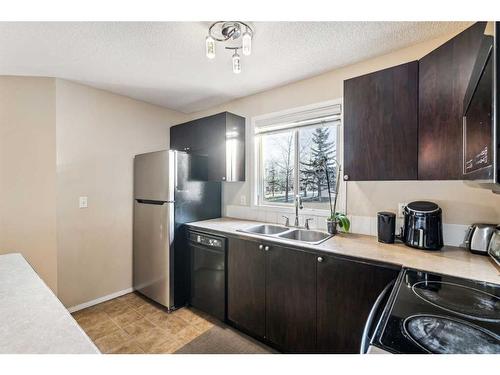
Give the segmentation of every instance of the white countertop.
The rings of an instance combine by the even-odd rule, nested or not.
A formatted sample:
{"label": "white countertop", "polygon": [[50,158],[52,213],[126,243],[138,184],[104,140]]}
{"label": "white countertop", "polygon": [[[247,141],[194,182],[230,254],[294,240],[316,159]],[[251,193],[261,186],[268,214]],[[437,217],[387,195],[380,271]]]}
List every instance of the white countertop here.
{"label": "white countertop", "polygon": [[42,353],[65,354],[71,353],[78,354],[94,354],[99,352],[93,343],[79,326],[67,310],[26,261],[21,254],[12,254],[0,255],[0,354],[33,354]]}
{"label": "white countertop", "polygon": [[446,246],[440,251],[426,251],[410,248],[401,243],[391,244],[378,243],[376,237],[356,234],[342,233],[318,245],[312,245],[305,243],[258,235],[243,233],[237,230],[263,223],[261,222],[251,221],[226,217],[222,218],[195,222],[186,224],[192,228],[205,229],[221,233],[257,238],[263,241],[280,243],[323,252],[394,264],[415,269],[500,284],[500,268],[487,256],[473,254],[462,248]]}

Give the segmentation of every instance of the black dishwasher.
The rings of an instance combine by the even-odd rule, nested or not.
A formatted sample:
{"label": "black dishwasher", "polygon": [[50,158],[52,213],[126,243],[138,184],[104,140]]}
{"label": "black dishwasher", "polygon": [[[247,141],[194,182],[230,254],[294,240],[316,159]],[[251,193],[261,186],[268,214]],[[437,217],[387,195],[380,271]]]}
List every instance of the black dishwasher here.
{"label": "black dishwasher", "polygon": [[212,316],[224,321],[226,316],[226,291],[225,293],[226,277],[225,267],[226,259],[226,239],[222,237],[190,231],[188,233],[191,263],[191,288],[190,305]]}

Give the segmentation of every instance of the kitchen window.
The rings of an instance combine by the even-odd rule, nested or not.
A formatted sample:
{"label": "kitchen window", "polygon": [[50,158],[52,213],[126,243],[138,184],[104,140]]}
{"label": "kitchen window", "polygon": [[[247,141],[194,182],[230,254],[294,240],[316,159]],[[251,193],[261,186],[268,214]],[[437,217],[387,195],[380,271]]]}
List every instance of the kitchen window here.
{"label": "kitchen window", "polygon": [[[326,157],[330,178],[330,189],[334,194],[336,181],[334,159],[341,163],[341,104],[339,100],[334,103],[323,104],[254,119],[253,128],[255,139],[255,162],[256,166],[255,203],[260,206],[293,206],[296,194],[301,196],[304,207],[310,209],[329,210],[328,187],[325,173],[318,170],[318,163]],[[344,207],[342,189],[339,189],[339,208]]]}

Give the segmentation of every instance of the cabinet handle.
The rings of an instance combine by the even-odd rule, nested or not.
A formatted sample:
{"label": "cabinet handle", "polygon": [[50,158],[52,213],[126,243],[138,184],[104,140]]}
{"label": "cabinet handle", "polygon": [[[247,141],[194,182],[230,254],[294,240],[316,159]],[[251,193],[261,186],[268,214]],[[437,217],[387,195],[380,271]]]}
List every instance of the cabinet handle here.
{"label": "cabinet handle", "polygon": [[270,249],[270,247],[269,246],[265,246],[264,249],[265,251],[269,251]]}
{"label": "cabinet handle", "polygon": [[264,247],[261,243],[258,247],[259,250],[263,250]]}
{"label": "cabinet handle", "polygon": [[320,263],[322,263],[324,261],[323,257],[317,257],[317,261]]}
{"label": "cabinet handle", "polygon": [[349,175],[347,174],[346,173],[343,177],[344,181],[350,180],[349,179]]}

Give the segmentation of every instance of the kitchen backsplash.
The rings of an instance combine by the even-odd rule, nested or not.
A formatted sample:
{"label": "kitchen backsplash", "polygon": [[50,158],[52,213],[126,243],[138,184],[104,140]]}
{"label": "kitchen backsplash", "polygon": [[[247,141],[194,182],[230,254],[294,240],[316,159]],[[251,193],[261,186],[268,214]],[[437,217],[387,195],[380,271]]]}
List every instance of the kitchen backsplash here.
{"label": "kitchen backsplash", "polygon": [[[283,224],[285,220],[282,216],[288,216],[292,224],[295,216],[293,209],[271,208],[262,207],[256,208],[238,205],[226,205],[224,215],[230,217],[260,221],[272,223]],[[377,221],[376,217],[348,215],[351,222],[351,227],[350,232],[360,234],[375,236],[377,235]],[[445,245],[456,246],[463,246],[463,244],[468,225],[452,224],[443,224],[443,235]],[[311,213],[303,211],[299,213],[300,225],[303,225],[305,218],[314,218],[310,222],[311,228],[326,231],[326,215],[319,215],[310,211]],[[396,225],[396,233],[397,235],[402,224],[402,219],[398,219]]]}

